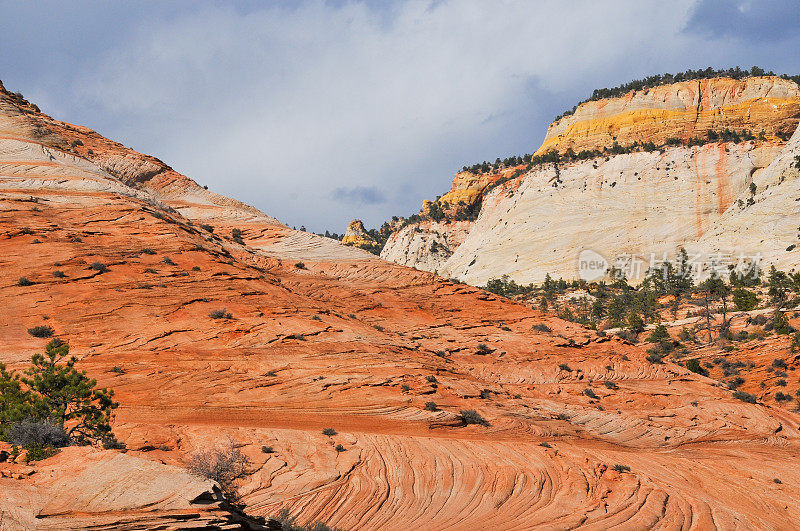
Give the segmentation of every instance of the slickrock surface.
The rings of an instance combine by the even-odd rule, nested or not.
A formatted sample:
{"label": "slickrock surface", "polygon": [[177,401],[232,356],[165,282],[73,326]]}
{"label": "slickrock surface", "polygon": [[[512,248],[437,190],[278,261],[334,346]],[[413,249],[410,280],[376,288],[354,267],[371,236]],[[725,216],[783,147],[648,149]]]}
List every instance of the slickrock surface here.
{"label": "slickrock surface", "polygon": [[[45,344],[25,331],[41,323],[52,326],[98,384],[115,388],[120,404],[114,429],[130,452],[69,449],[36,465],[38,472],[22,479],[0,478],[2,525],[13,529],[17,522],[67,527],[187,527],[216,518],[227,524],[230,514],[193,502],[209,485],[177,470],[194,452],[234,438],[253,462],[239,488],[249,515],[273,515],[286,506],[302,522],[321,520],[344,529],[697,528],[791,528],[800,518],[800,416],[779,408],[737,401],[712,381],[671,364],[651,365],[638,348],[539,313],[477,289],[384,261],[331,240],[291,230],[253,209],[205,191],[163,166],[155,176],[132,186],[154,161],[31,112],[20,112],[4,93],[0,98],[0,258],[4,274],[0,287],[0,360],[17,369]],[[57,149],[58,139],[49,137],[47,148],[29,132],[41,123],[81,141],[80,156]],[[474,408],[490,425],[463,425],[458,412]],[[756,161],[774,147],[727,154]],[[110,173],[110,160],[131,162],[124,173]],[[673,160],[695,165],[697,153],[686,150]],[[233,317],[213,320],[208,313],[224,307]],[[590,193],[610,187],[599,174]],[[174,515],[186,511],[199,514],[180,524]],[[525,185],[546,187],[544,173]],[[720,199],[709,193],[708,208],[716,209]],[[89,268],[95,261],[107,265],[107,273]],[[533,324],[546,324],[552,332],[535,331]],[[241,241],[233,241],[233,227],[242,230]],[[35,284],[17,285],[22,275]]]}
{"label": "slickrock surface", "polygon": [[23,480],[0,478],[3,499],[0,510],[0,529],[47,529],[58,530],[82,528],[117,530],[123,529],[239,529],[248,519],[226,508],[220,492],[213,482],[199,478],[178,467],[120,453],[73,447],[64,449],[58,455],[43,462],[33,468],[34,472]]}
{"label": "slickrock surface", "polygon": [[[682,246],[702,255],[707,262],[717,251],[750,257],[761,254],[763,268],[773,264],[791,270],[798,258],[785,249],[800,243],[797,232],[798,199],[796,157],[797,136],[789,145],[779,139],[712,143],[600,157],[579,162],[540,165],[525,174],[494,187],[489,186],[500,177],[495,173],[469,177],[458,173],[448,195],[475,197],[483,203],[476,222],[414,223],[391,235],[380,256],[384,259],[430,271],[477,285],[506,274],[521,283],[541,282],[547,274],[568,279],[578,278],[578,256],[585,249],[595,250],[611,262],[618,256],[636,256],[645,261],[641,273],[649,267],[651,256],[673,255]],[[580,124],[608,119],[616,126],[601,127],[623,144],[677,137],[705,136],[707,130],[728,127],[769,132],[796,132],[800,109],[797,84],[778,78],[752,78],[740,81],[715,79],[669,85],[579,106],[576,112],[553,125],[542,149],[563,135],[561,147],[596,148],[611,145],[611,137],[583,135]],[[685,118],[663,117],[677,110],[695,116],[690,129]],[[615,122],[619,116],[639,116],[623,127]],[[749,204],[751,183],[757,186],[753,205]],[[431,243],[446,243],[444,254],[438,246]]]}

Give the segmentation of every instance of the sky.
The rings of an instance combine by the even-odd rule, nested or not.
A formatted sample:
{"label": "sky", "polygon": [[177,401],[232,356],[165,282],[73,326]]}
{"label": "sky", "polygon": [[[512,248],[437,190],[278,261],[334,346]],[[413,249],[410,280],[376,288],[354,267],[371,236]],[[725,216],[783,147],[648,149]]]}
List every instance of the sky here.
{"label": "sky", "polygon": [[536,151],[552,118],[589,96],[594,88],[615,86],[647,75],[708,67],[758,66],[781,73],[800,74],[800,3],[796,0],[682,0],[662,1],[544,0],[268,1],[9,2],[0,0],[0,78],[8,90],[19,91],[55,118],[83,125],[137,150],[155,156],[214,191],[243,200],[287,224],[318,232],[343,232],[351,219],[360,218],[371,228],[392,216],[417,212],[422,200],[446,193],[455,172],[464,165]]}

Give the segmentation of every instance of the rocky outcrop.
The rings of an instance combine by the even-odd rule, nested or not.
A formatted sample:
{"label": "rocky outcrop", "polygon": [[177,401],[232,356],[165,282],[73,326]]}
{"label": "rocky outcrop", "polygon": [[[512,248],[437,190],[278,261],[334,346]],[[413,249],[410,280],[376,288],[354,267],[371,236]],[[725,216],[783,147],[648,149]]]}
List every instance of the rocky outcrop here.
{"label": "rocky outcrop", "polygon": [[22,478],[0,478],[3,499],[0,503],[0,529],[90,529],[94,530],[175,529],[267,529],[255,519],[248,517],[224,500],[219,488],[211,481],[199,478],[178,467],[117,452],[73,447],[62,449],[56,456],[36,465]]}
{"label": "rocky outcrop", "polygon": [[[630,93],[623,97],[584,103],[573,114],[553,123],[539,153],[549,150],[598,150],[603,153],[588,159],[539,164],[518,174],[519,169],[509,168],[511,179],[457,175],[450,195],[468,190],[482,206],[477,221],[459,224],[422,222],[410,225],[390,237],[381,254],[383,258],[480,285],[506,274],[519,283],[541,282],[547,273],[569,279],[578,278],[578,259],[582,251],[593,250],[609,262],[630,259],[628,277],[639,281],[648,267],[666,253],[673,256],[679,247],[691,248],[706,264],[722,251],[725,259],[761,256],[764,266],[774,263],[791,269],[793,257],[785,250],[799,243],[793,229],[796,204],[789,171],[783,178],[782,199],[762,203],[762,194],[778,197],[776,173],[767,167],[776,160],[790,160],[790,150],[782,153],[788,131],[795,132],[800,114],[800,90],[794,82],[770,76],[740,80],[714,79],[678,83]],[[669,138],[697,138],[726,128],[756,133],[761,137],[736,143],[719,141],[691,146],[660,146]],[[653,142],[657,148],[618,154],[602,151],[614,143],[625,144]],[[425,251],[433,242],[463,242],[449,245],[450,257]],[[750,192],[750,184],[757,186],[754,198]],[[748,238],[739,237],[747,226]]]}
{"label": "rocky outcrop", "polygon": [[374,245],[376,242],[367,232],[361,220],[357,219],[351,222],[348,226],[345,234],[341,241],[345,245],[360,247],[364,246],[368,247]]}
{"label": "rocky outcrop", "polygon": [[615,142],[625,146],[637,142],[652,142],[659,146],[671,138],[685,140],[696,137],[705,138],[710,130],[717,132],[727,128],[736,131],[750,130],[756,135],[763,133],[771,139],[779,135],[787,137],[793,133],[800,119],[800,88],[792,81],[776,77],[750,77],[740,80],[717,78],[681,82],[629,93],[621,97],[587,102],[578,106],[575,112],[553,123],[537,153],[553,149],[563,152],[570,148],[576,151],[608,148]]}

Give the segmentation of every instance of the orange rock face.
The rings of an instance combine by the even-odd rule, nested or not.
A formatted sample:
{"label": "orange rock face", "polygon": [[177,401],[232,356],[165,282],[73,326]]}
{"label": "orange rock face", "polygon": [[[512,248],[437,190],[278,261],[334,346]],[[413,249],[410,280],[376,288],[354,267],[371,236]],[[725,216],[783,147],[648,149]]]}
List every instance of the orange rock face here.
{"label": "orange rock face", "polygon": [[375,244],[375,240],[369,236],[361,220],[356,219],[349,224],[346,232],[341,242],[345,245],[360,247],[358,246],[369,246]]}
{"label": "orange rock face", "polygon": [[[26,333],[29,327],[47,323],[68,342],[82,369],[116,391],[120,403],[114,428],[129,454],[71,449],[37,465],[39,471],[23,479],[0,477],[0,510],[23,523],[42,513],[55,528],[109,525],[108,516],[124,517],[129,528],[148,526],[145,508],[156,498],[159,514],[192,509],[187,500],[197,489],[179,470],[194,452],[233,437],[252,462],[238,489],[250,515],[273,515],[285,507],[303,523],[320,520],[344,529],[627,528],[791,528],[800,518],[800,469],[789,465],[800,457],[800,417],[780,408],[739,402],[713,381],[671,364],[652,365],[637,348],[473,288],[382,260],[334,241],[289,229],[250,207],[207,191],[154,159],[133,152],[85,129],[62,124],[21,106],[3,93],[0,99],[0,252],[3,267],[0,360],[18,370],[45,342]],[[98,495],[103,485],[85,471],[100,461],[107,481],[135,465],[119,456],[166,465],[139,467],[154,483],[137,499],[136,485],[116,485],[118,497]],[[464,424],[463,410],[475,410],[487,424]],[[224,308],[231,318],[212,318],[211,312]],[[89,268],[95,261],[107,265],[106,273]],[[23,275],[34,284],[17,285]]]}
{"label": "orange rock face", "polygon": [[583,103],[571,114],[551,124],[544,141],[537,154],[553,149],[563,152],[570,148],[576,151],[609,148],[615,141],[621,145],[629,145],[635,142],[652,142],[659,146],[671,137],[685,140],[697,137],[705,138],[710,130],[718,132],[726,128],[737,131],[750,130],[754,134],[764,133],[768,138],[780,134],[787,138],[796,130],[800,116],[800,90],[795,82],[776,77],[752,77],[744,79],[716,78],[681,82],[628,93],[624,96]]}

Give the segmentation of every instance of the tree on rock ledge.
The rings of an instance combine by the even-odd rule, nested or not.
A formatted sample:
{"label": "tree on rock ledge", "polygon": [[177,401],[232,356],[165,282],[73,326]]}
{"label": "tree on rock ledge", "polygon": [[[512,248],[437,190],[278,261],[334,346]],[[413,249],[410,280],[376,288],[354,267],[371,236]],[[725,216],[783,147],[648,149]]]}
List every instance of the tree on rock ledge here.
{"label": "tree on rock ledge", "polygon": [[[113,400],[114,391],[106,388],[95,388],[97,382],[74,368],[77,358],[71,357],[63,363],[69,353],[69,345],[56,337],[46,345],[44,354],[33,354],[30,366],[21,378],[3,369],[0,375],[0,420],[7,425],[26,420],[47,421],[63,428],[71,441],[78,444],[88,444],[101,441],[105,443],[114,440],[110,424],[113,417],[113,411],[119,404]],[[3,430],[0,437],[7,435]]]}

